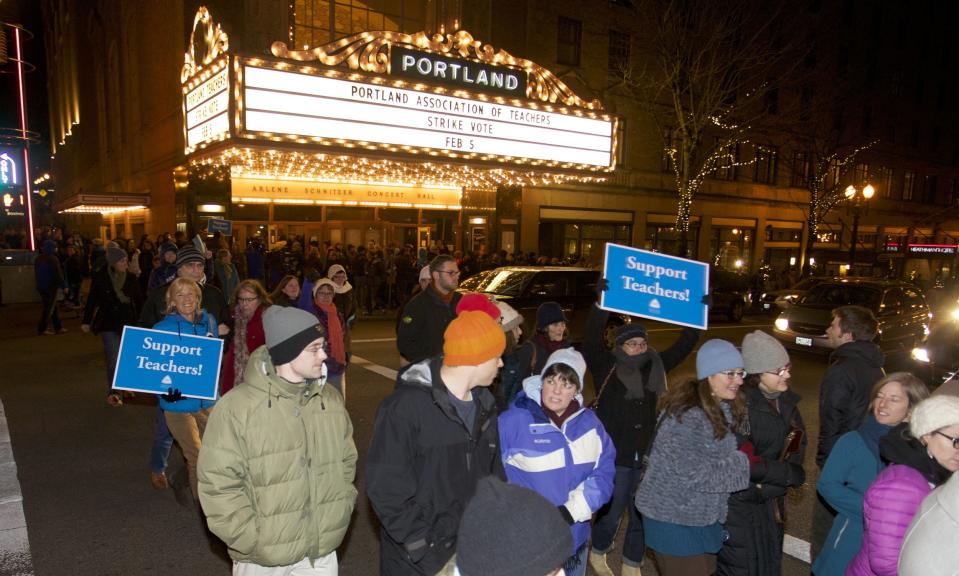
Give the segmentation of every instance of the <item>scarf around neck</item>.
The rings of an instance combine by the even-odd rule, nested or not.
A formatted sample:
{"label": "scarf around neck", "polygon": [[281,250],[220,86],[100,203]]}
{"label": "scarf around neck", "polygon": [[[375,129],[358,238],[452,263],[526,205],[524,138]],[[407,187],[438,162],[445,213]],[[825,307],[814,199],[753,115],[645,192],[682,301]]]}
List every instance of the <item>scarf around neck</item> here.
{"label": "scarf around neck", "polygon": [[560,349],[570,347],[569,342],[565,339],[557,341],[550,340],[544,332],[537,332],[534,338],[537,344],[546,351],[547,358],[554,352]]}
{"label": "scarf around neck", "polygon": [[874,415],[870,411],[857,431],[862,437],[867,447],[878,461],[880,457],[880,451],[879,447],[880,439],[886,435],[893,427],[879,423],[876,419]]}
{"label": "scarf around neck", "polygon": [[343,330],[339,318],[335,304],[330,303],[328,304],[317,304],[317,307],[324,312],[327,318],[327,339],[330,345],[330,349],[331,355],[335,361],[341,365],[345,365],[346,361],[345,352]]}
{"label": "scarf around neck", "polygon": [[547,416],[558,428],[562,429],[563,423],[580,409],[580,405],[577,399],[574,397],[564,412],[558,415],[554,412],[541,404],[542,409]]}
{"label": "scarf around neck", "polygon": [[120,272],[111,266],[109,266],[108,271],[111,283],[117,298],[122,304],[126,304],[130,303],[130,299],[123,290],[126,278],[126,272]]}
{"label": "scarf around neck", "polygon": [[[621,347],[617,347],[612,351],[616,360],[615,369],[616,375],[626,388],[626,399],[642,399],[645,395],[645,389],[658,395],[666,390],[666,373],[661,359],[657,351],[649,346],[646,352],[632,356],[628,355]],[[649,366],[648,375],[645,379],[643,373],[646,366]]]}
{"label": "scarf around neck", "polygon": [[336,294],[343,294],[348,292],[354,288],[352,286],[347,280],[342,286],[338,285],[334,282],[334,290]]}

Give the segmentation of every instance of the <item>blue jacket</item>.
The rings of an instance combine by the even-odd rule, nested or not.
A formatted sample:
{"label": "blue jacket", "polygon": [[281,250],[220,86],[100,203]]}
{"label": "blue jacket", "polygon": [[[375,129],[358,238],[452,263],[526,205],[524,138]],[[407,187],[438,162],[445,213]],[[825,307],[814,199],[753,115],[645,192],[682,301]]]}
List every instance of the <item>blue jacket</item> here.
{"label": "blue jacket", "polygon": [[860,550],[863,537],[863,501],[866,491],[883,468],[881,461],[867,446],[861,434],[857,430],[841,435],[826,461],[817,483],[817,490],[837,513],[822,549],[812,567],[812,573],[818,576],[843,575],[848,565]]}
{"label": "blue jacket", "polygon": [[[167,315],[153,327],[153,329],[182,334],[217,338],[217,322],[215,318],[204,310],[201,310],[201,315],[197,323],[192,323],[180,315],[175,313]],[[179,412],[195,412],[205,408],[211,408],[216,401],[185,397],[175,402],[169,402],[158,396],[160,406],[164,411]]]}
{"label": "blue jacket", "polygon": [[[575,523],[571,527],[574,545],[571,555],[590,538],[590,519],[596,511],[608,502],[612,494],[615,471],[615,449],[601,422],[592,410],[581,409],[566,420],[561,429],[550,421],[540,404],[541,376],[532,376],[524,380],[524,388],[509,409],[499,417],[499,427],[502,458],[509,483],[531,488],[557,506],[565,506]],[[582,395],[576,397],[582,406]]]}

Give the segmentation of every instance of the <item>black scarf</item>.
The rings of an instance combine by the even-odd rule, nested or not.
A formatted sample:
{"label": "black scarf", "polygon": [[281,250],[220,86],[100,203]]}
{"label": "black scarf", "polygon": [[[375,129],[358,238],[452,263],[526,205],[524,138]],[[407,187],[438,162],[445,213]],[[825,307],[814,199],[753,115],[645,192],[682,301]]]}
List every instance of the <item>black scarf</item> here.
{"label": "black scarf", "polygon": [[[626,399],[642,399],[645,395],[645,389],[658,395],[666,390],[666,375],[662,361],[657,351],[651,347],[641,354],[630,356],[620,347],[616,347],[613,351],[616,361],[615,369],[616,375],[627,389]],[[644,371],[648,367],[647,375],[644,379]]]}

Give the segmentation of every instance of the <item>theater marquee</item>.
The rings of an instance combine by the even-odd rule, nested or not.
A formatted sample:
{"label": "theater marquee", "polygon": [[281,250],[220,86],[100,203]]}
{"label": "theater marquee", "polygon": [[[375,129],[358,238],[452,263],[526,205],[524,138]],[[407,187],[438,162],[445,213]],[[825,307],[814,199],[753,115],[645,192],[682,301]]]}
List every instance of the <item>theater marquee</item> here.
{"label": "theater marquee", "polygon": [[303,50],[291,50],[281,41],[271,45],[272,58],[229,53],[229,38],[202,7],[197,13],[181,76],[184,148],[192,164],[230,165],[232,177],[351,182],[404,186],[443,186],[481,188],[603,181],[615,167],[619,119],[603,112],[600,102],[581,99],[549,70],[473,39],[469,32],[430,35],[384,31],[359,33],[325,45]]}

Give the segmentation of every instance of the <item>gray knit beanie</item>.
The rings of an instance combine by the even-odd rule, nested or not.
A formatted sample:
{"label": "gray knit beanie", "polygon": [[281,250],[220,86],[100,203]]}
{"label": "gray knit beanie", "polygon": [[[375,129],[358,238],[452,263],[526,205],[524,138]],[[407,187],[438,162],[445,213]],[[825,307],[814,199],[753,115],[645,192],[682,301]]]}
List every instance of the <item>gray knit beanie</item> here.
{"label": "gray knit beanie", "polygon": [[106,259],[109,264],[113,266],[127,258],[127,252],[114,242],[107,243],[106,254]]}
{"label": "gray knit beanie", "polygon": [[772,336],[759,330],[746,334],[742,343],[742,354],[746,371],[751,374],[760,374],[766,372],[773,372],[788,365],[790,361],[788,353],[780,342]]}
{"label": "gray knit beanie", "polygon": [[270,306],[263,312],[262,319],[265,335],[265,342],[274,365],[277,366],[291,362],[312,342],[317,339],[326,336],[324,329],[313,314],[294,307]]}
{"label": "gray knit beanie", "polygon": [[463,576],[544,576],[560,567],[572,553],[573,543],[570,529],[556,507],[538,493],[521,486],[507,484],[491,475],[478,480],[475,494],[464,511],[458,532],[456,565]]}
{"label": "gray knit beanie", "polygon": [[959,398],[947,395],[941,395],[927,398],[916,405],[910,416],[909,426],[911,435],[917,439],[923,436],[949,426],[959,425]]}

